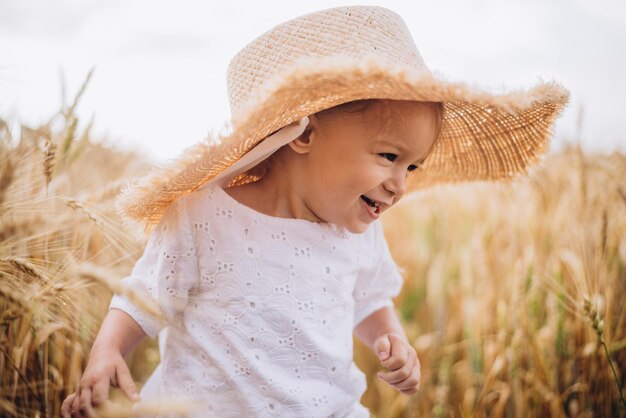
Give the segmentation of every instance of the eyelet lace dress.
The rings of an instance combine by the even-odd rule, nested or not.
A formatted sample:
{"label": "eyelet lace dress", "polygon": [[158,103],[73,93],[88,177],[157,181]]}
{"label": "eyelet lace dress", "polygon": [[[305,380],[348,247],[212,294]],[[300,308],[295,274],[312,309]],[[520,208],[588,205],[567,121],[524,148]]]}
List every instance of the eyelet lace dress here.
{"label": "eyelet lace dress", "polygon": [[[182,198],[171,205],[152,233],[143,254],[123,283],[158,303],[167,321],[161,322],[144,313],[124,296],[115,295],[109,306],[127,312],[150,337],[158,336],[162,361],[141,391],[142,402],[160,402],[165,409],[170,401],[183,401],[185,405],[197,408],[194,417],[369,417],[369,411],[359,403],[366,388],[365,376],[353,361],[353,329],[363,319],[382,307],[391,306],[402,285],[402,277],[389,252],[380,222],[375,220],[363,234],[354,234],[337,225],[266,215],[240,203],[218,186],[212,184]],[[180,416],[173,413],[164,413],[158,416]]]}

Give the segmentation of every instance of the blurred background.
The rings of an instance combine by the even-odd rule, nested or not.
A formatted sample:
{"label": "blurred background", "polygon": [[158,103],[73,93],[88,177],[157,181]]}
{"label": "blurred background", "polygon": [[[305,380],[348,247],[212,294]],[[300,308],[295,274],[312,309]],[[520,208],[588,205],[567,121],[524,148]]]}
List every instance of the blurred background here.
{"label": "blurred background", "polygon": [[[404,288],[394,303],[407,335],[422,361],[422,381],[419,393],[409,398],[374,377],[381,366],[369,348],[355,339],[355,361],[368,377],[368,388],[361,401],[378,417],[626,417],[626,197],[626,155],[622,98],[626,92],[626,6],[621,1],[440,1],[424,2],[380,1],[404,17],[427,64],[438,76],[498,92],[529,87],[539,80],[558,80],[572,92],[570,105],[556,124],[551,152],[530,175],[504,184],[479,183],[436,188],[408,196],[381,217],[389,247],[405,278]],[[144,175],[154,162],[165,162],[212,131],[221,129],[229,116],[224,74],[229,60],[246,43],[274,25],[309,11],[351,3],[341,1],[259,2],[96,0],[0,0],[0,417],[58,417],[62,400],[76,388],[112,293],[129,293],[118,281],[129,274],[146,240],[115,213],[115,198],[128,180]],[[160,359],[156,340],[145,340],[127,359],[136,382],[143,384]],[[129,417],[131,408],[117,390],[111,392],[115,407],[98,411],[105,417]],[[180,407],[164,400],[166,409]]]}
{"label": "blurred background", "polygon": [[[42,122],[61,102],[60,72],[64,73],[67,90],[76,90],[92,67],[96,67],[93,78],[77,112],[85,124],[94,116],[94,133],[106,133],[110,140],[123,147],[139,147],[158,160],[173,158],[184,148],[203,138],[209,130],[221,128],[229,116],[225,82],[226,67],[231,57],[250,40],[282,21],[318,9],[355,3],[341,0],[295,1],[224,1],[84,0],[2,0],[0,15],[0,114],[19,116],[21,121],[32,124]],[[572,91],[571,104],[557,124],[554,147],[558,148],[568,141],[580,140],[584,149],[603,150],[624,149],[623,122],[626,116],[622,102],[626,89],[626,5],[622,0],[533,0],[413,1],[387,0],[378,2],[364,1],[359,3],[382,5],[398,12],[405,20],[429,69],[451,81],[462,81],[495,91],[527,87],[540,79],[557,79]]]}

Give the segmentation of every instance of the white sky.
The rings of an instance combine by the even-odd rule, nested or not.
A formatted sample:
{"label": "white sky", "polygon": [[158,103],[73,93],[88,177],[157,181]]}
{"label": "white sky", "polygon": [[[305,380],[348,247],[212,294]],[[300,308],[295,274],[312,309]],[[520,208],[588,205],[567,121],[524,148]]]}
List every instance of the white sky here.
{"label": "white sky", "polygon": [[[64,0],[0,0],[0,117],[14,122],[15,133],[19,122],[31,125],[45,122],[61,107],[60,71],[65,73],[68,96],[72,98],[92,66],[97,67],[78,110],[84,126],[94,114],[96,137],[105,136],[120,146],[138,146],[160,161],[176,157],[184,148],[204,138],[209,130],[220,129],[229,116],[225,82],[226,67],[231,57],[250,40],[279,23],[302,14],[324,8],[351,4],[355,1],[248,1]],[[626,150],[624,98],[626,91],[626,3],[619,0],[510,0],[364,1],[359,4],[376,4],[395,10],[404,18],[428,67],[440,76],[494,91],[532,86],[540,79],[555,79],[569,88],[572,94],[570,105],[556,125],[554,148],[579,138],[586,149],[596,151]],[[578,135],[577,121],[582,108],[582,129]]]}

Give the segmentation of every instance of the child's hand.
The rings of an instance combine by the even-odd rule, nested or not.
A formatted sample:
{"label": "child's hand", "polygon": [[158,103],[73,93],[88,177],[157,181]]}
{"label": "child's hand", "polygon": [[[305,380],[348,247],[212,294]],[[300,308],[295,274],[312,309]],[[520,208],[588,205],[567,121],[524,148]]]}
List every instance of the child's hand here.
{"label": "child's hand", "polygon": [[415,350],[404,338],[404,337],[394,333],[389,333],[381,336],[376,339],[373,346],[376,354],[381,362],[382,366],[388,370],[387,372],[378,372],[377,377],[394,387],[403,394],[410,395],[416,393],[420,386],[421,372],[421,366]]}
{"label": "child's hand", "polygon": [[103,404],[108,401],[110,385],[119,386],[131,401],[137,402],[139,398],[137,389],[122,355],[118,350],[107,348],[98,349],[95,346],[90,355],[89,361],[76,392],[68,396],[62,404],[61,412],[62,418],[77,417],[92,417],[97,416],[93,408]]}

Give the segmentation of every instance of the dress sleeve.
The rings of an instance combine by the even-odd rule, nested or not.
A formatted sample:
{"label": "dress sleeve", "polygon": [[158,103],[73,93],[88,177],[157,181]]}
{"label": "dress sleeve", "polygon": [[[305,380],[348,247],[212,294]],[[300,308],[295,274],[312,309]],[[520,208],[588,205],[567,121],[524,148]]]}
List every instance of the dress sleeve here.
{"label": "dress sleeve", "polygon": [[383,233],[382,225],[380,221],[376,221],[371,225],[374,229],[373,234],[373,242],[374,252],[373,257],[374,261],[369,268],[361,269],[357,278],[353,294],[355,302],[354,321],[354,328],[364,319],[376,311],[387,306],[394,307],[392,299],[399,294],[403,284],[403,278],[399,269],[391,255]]}
{"label": "dress sleeve", "polygon": [[[184,199],[179,199],[168,207],[159,223],[152,231],[143,254],[138,260],[132,270],[130,275],[121,281],[123,285],[130,287],[142,297],[149,298],[156,302],[167,320],[172,320],[183,311],[187,304],[189,292],[194,286],[198,279],[198,263],[195,250],[194,240],[187,216],[187,210]],[[126,297],[117,293],[112,299],[109,308],[119,309],[129,314],[141,327],[148,336],[154,338],[165,325],[157,318],[143,311]]]}

